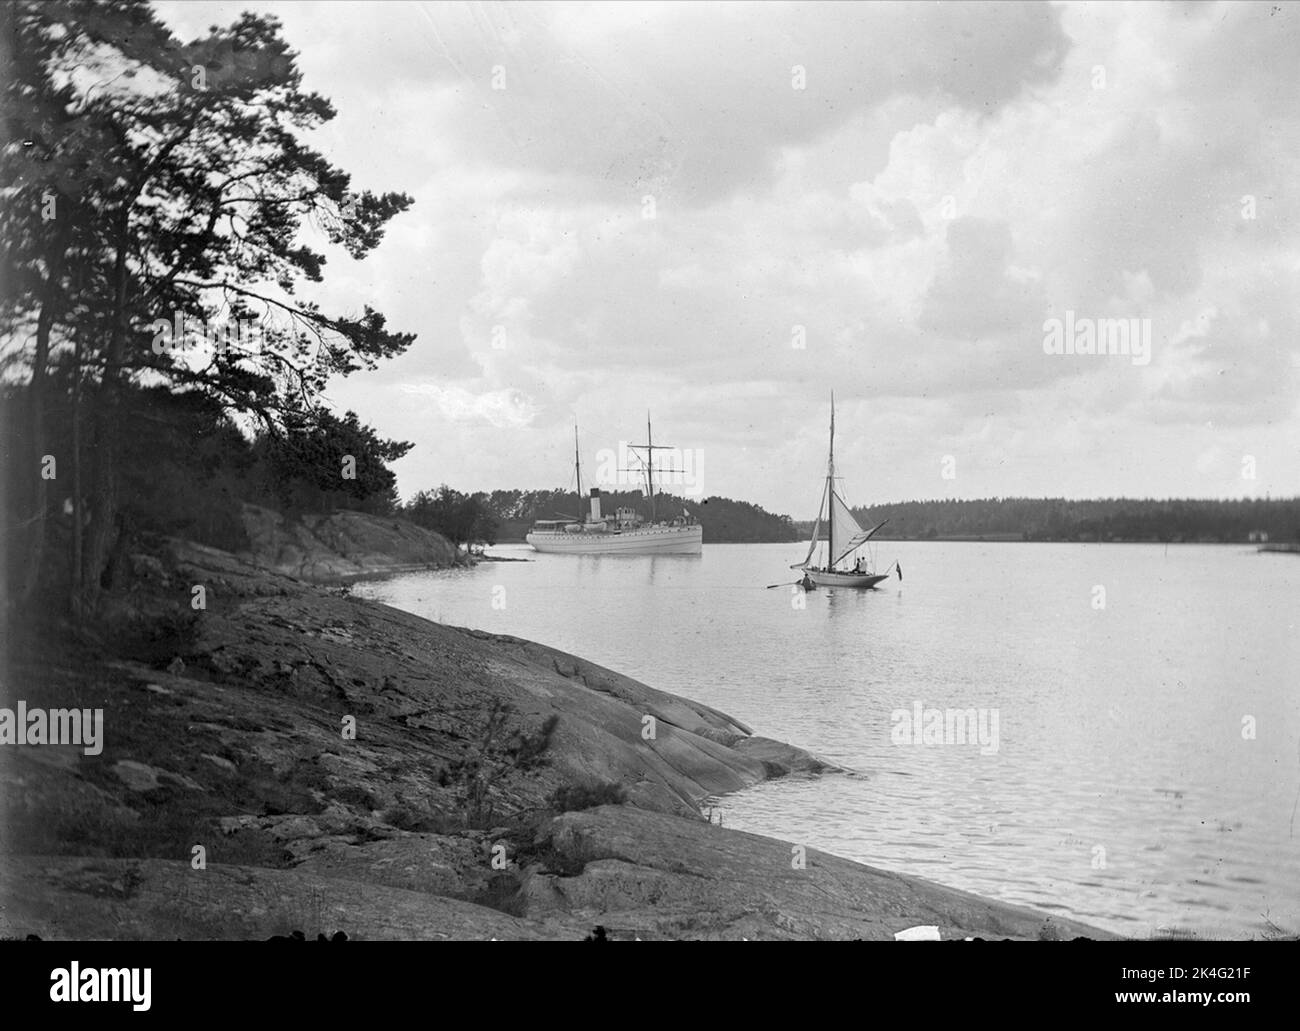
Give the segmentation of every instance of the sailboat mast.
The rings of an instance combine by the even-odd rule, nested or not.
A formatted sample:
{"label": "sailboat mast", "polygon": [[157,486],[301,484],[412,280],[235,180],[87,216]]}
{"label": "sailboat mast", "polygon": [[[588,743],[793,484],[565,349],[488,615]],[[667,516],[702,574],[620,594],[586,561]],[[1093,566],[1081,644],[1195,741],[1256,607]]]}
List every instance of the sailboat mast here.
{"label": "sailboat mast", "polygon": [[586,521],[583,512],[583,499],[581,482],[580,461],[580,454],[578,434],[578,428],[575,421],[575,466],[576,486],[578,503],[577,512],[577,521],[581,523]]}
{"label": "sailboat mast", "polygon": [[827,486],[827,505],[829,540],[827,563],[827,570],[832,571],[834,564],[835,548],[834,525],[834,459],[833,455],[834,439],[834,400],[832,391],[831,400],[830,441],[829,448]]}

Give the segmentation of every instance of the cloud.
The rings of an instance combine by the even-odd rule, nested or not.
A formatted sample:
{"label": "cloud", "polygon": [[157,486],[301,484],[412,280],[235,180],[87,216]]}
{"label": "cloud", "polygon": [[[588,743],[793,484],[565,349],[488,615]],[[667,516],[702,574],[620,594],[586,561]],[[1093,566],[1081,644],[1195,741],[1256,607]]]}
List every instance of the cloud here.
{"label": "cloud", "polygon": [[536,416],[536,407],[530,398],[515,390],[500,390],[476,394],[464,388],[453,386],[441,386],[435,383],[402,384],[402,392],[430,398],[443,419],[455,423],[485,423],[498,428],[518,428],[528,426]]}
{"label": "cloud", "polygon": [[[840,398],[845,470],[861,469],[872,499],[1010,494],[1231,493],[1243,485],[1204,455],[1258,455],[1260,491],[1300,493],[1300,327],[1294,299],[1300,292],[1300,109],[1300,10],[1277,4],[393,4],[275,4],[312,87],[331,97],[340,114],[318,141],[363,187],[411,191],[416,200],[365,264],[332,255],[321,300],[376,307],[420,337],[409,353],[371,375],[333,384],[336,399],[417,448],[398,466],[404,493],[444,480],[466,488],[550,485],[565,474],[573,420],[604,447],[630,435],[648,406],[675,444],[708,451],[711,489],[790,511],[811,503],[797,474],[822,463],[828,392]],[[1152,362],[1044,355],[1043,321],[1071,309],[1080,317],[1150,319]],[[162,5],[169,18],[195,27],[232,19],[244,4]],[[938,477],[942,455],[959,457],[957,481]]]}
{"label": "cloud", "polygon": [[[999,108],[1029,85],[1050,80],[1067,44],[1054,9],[1044,5],[946,5],[587,4],[441,5],[420,6],[432,45],[426,70],[433,79],[459,85],[467,118],[456,126],[466,156],[574,177],[591,196],[636,198],[648,191],[679,203],[706,204],[770,180],[779,148],[809,143],[899,93],[926,96],[936,105],[955,105],[985,112]],[[792,88],[801,68],[803,88]]]}

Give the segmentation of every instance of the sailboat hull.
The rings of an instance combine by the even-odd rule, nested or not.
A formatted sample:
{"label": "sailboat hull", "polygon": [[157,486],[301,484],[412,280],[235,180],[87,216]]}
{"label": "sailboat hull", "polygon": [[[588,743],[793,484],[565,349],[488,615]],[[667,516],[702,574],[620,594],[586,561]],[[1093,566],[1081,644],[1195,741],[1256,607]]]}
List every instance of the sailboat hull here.
{"label": "sailboat hull", "polygon": [[825,587],[841,587],[859,589],[868,589],[887,579],[889,574],[861,573],[842,571],[833,572],[829,571],[809,569],[807,573],[815,584]]}

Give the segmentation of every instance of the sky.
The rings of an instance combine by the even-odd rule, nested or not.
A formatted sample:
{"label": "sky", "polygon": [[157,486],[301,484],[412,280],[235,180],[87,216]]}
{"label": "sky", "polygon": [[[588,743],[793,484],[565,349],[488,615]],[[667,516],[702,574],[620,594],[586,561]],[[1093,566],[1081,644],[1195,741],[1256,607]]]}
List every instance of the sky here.
{"label": "sky", "polygon": [[[368,302],[418,339],[403,357],[329,386],[329,403],[416,447],[395,465],[402,496],[444,483],[462,490],[560,487],[572,482],[573,426],[579,424],[586,484],[618,465],[620,442],[642,442],[649,410],[656,440],[677,447],[678,492],[735,497],[808,519],[822,498],[831,392],[836,396],[836,464],[850,503],[1003,496],[1232,498],[1300,495],[1300,5],[1262,3],[884,4],[161,2],[159,12],[183,39],[251,10],[276,14],[299,57],[306,87],[330,97],[339,115],[310,138],[363,189],[405,191],[415,200],[364,262],[331,248],[319,297],[334,310],[360,311]],[[1119,321],[1129,353],[1086,353],[1095,334],[1119,350]]]}

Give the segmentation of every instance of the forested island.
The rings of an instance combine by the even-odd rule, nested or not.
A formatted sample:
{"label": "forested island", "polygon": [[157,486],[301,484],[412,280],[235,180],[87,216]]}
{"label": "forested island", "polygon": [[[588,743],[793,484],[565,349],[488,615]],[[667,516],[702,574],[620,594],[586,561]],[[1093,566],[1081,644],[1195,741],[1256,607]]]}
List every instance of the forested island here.
{"label": "forested island", "polygon": [[[1133,499],[993,498],[969,500],[908,501],[853,509],[858,522],[865,527],[885,522],[877,537],[882,539],[1131,542],[1277,543],[1300,540],[1300,499],[1199,500],[1195,499]],[[535,519],[578,518],[578,501],[572,490],[498,490],[466,494],[444,486],[435,491],[421,492],[399,510],[407,519],[459,542],[520,543]],[[786,542],[805,539],[812,533],[813,520],[797,521],[748,502],[717,496],[694,500],[665,494],[655,497],[659,516],[689,513],[704,523],[706,542]],[[640,491],[604,493],[604,511],[626,504],[648,515],[649,507]]]}
{"label": "forested island", "polygon": [[1272,542],[1300,540],[1300,498],[1217,500],[1179,499],[1107,499],[1089,500],[1014,498],[968,500],[911,501],[855,509],[855,513],[864,527],[888,520],[877,536],[895,539],[994,539],[1035,541],[1190,542]]}

